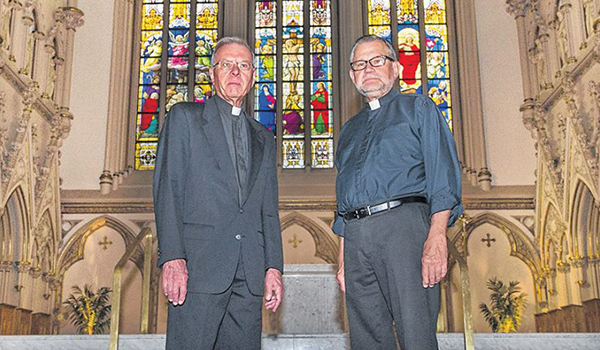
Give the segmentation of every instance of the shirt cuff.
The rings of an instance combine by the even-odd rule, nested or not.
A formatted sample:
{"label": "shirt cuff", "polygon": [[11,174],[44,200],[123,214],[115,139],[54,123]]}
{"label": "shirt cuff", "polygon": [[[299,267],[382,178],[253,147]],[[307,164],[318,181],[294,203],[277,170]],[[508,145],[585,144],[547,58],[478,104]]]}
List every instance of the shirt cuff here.
{"label": "shirt cuff", "polygon": [[334,223],[332,229],[335,234],[341,237],[345,236],[344,235],[343,233],[345,224],[344,221],[343,217],[339,216],[337,211],[335,212],[334,213]]}
{"label": "shirt cuff", "polygon": [[451,214],[447,226],[451,228],[457,220],[464,211],[464,208],[459,198],[448,193],[448,194],[441,195],[439,194],[434,197],[430,198],[430,217],[434,214],[441,211],[447,210],[451,210]]}

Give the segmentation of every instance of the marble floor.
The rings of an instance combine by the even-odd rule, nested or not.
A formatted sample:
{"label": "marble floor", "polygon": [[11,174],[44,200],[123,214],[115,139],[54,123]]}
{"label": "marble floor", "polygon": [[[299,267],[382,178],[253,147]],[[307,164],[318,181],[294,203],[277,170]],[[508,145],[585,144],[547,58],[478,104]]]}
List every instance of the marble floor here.
{"label": "marble floor", "polygon": [[[600,350],[600,334],[594,333],[579,333],[575,334],[553,333],[491,334],[475,334],[475,349],[489,350]],[[0,350],[104,350],[108,349],[109,341],[108,335],[87,336],[77,335],[58,335],[56,336],[0,336]],[[345,334],[304,335],[263,336],[263,350],[338,350],[350,349],[348,340]],[[121,335],[119,350],[155,350],[164,349],[165,335]],[[459,350],[464,349],[462,334],[445,333],[438,335],[440,350]]]}

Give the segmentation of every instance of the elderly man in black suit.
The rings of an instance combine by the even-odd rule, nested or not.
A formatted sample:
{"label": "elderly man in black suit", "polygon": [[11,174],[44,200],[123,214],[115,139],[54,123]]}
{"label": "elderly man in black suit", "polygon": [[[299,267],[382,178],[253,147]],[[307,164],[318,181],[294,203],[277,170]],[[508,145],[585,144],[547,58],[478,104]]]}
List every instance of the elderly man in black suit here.
{"label": "elderly man in black suit", "polygon": [[263,294],[266,308],[275,312],[281,303],[283,292],[282,276],[283,260],[279,219],[276,168],[276,149],[273,135],[242,110],[243,101],[254,82],[253,52],[245,41],[233,36],[220,39],[215,48],[210,73],[216,94],[204,104],[184,102],[172,106],[161,132],[154,176],[154,201],[159,247],[159,264],[162,268],[162,283],[164,291],[170,302],[167,329],[167,349],[260,349],[261,338]]}

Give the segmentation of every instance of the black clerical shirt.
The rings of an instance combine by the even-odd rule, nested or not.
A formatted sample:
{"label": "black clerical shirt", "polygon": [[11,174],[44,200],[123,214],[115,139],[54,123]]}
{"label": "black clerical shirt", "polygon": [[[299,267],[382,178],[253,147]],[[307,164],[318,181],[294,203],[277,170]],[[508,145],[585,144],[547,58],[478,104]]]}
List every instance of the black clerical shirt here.
{"label": "black clerical shirt", "polygon": [[[453,136],[446,122],[432,100],[420,94],[401,94],[393,88],[388,94],[378,100],[379,108],[376,103],[367,104],[360,112],[344,125],[340,133],[335,164],[338,170],[336,183],[337,209],[339,213],[381,203],[398,197],[420,195],[425,197],[430,205],[430,214],[446,210],[452,210],[448,226],[453,224],[464,209],[461,203],[461,174]],[[336,214],[333,231],[343,237],[344,219]]]}

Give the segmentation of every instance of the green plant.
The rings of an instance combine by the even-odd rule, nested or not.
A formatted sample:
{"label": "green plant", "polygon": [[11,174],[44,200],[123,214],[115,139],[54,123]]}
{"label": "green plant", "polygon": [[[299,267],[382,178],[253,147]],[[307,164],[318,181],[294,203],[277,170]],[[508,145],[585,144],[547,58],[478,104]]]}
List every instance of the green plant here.
{"label": "green plant", "polygon": [[63,303],[67,310],[68,317],[72,324],[77,327],[79,333],[89,335],[102,333],[108,329],[110,322],[110,315],[111,305],[109,305],[109,298],[110,288],[106,287],[100,288],[94,293],[86,283],[82,289],[78,286],[72,286],[73,293]]}
{"label": "green plant", "polygon": [[518,281],[512,281],[507,285],[500,281],[495,277],[487,282],[488,289],[491,291],[490,298],[490,308],[484,302],[479,305],[480,310],[494,333],[504,333],[517,332],[521,324],[522,315],[526,305],[526,294],[521,292]]}

